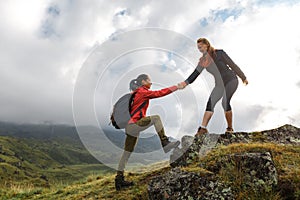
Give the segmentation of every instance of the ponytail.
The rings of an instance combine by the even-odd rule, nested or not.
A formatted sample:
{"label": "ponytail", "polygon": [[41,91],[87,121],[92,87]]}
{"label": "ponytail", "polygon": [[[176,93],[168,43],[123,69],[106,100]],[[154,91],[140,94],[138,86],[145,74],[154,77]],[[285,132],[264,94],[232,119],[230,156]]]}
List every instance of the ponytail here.
{"label": "ponytail", "polygon": [[139,85],[138,87],[137,80],[138,79],[135,79],[131,80],[131,81],[129,85],[130,90],[133,91],[140,87]]}
{"label": "ponytail", "polygon": [[147,79],[148,77],[149,76],[145,74],[141,74],[135,79],[131,80],[131,81],[129,85],[131,91],[133,91],[137,89],[142,86],[142,81]]}

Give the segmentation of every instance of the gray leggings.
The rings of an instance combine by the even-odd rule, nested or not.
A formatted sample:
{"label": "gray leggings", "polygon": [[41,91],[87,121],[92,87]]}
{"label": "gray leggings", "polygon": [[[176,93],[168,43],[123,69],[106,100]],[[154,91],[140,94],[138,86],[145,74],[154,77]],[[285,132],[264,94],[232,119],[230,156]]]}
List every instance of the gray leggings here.
{"label": "gray leggings", "polygon": [[238,86],[238,79],[233,79],[224,85],[222,84],[216,84],[210,95],[208,102],[207,101],[206,111],[210,111],[213,112],[216,104],[222,97],[222,106],[225,112],[226,111],[231,111],[231,108],[230,101]]}

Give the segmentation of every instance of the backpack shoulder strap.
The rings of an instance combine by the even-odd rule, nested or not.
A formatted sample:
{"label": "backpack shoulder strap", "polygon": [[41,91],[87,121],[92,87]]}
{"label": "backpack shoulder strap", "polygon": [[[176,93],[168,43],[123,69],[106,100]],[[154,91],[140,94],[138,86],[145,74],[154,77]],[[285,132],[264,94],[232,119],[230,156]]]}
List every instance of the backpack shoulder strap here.
{"label": "backpack shoulder strap", "polygon": [[130,115],[133,116],[134,115],[146,105],[146,101],[145,101]]}
{"label": "backpack shoulder strap", "polygon": [[[145,106],[147,101],[145,101],[131,114],[129,115],[133,116],[134,115]],[[134,99],[135,96],[137,92],[134,92],[130,98],[129,108],[130,114],[131,112],[131,104]]]}
{"label": "backpack shoulder strap", "polygon": [[134,98],[137,92],[136,91],[132,93],[129,100],[129,104],[128,107],[129,105],[128,109],[129,107],[129,112],[131,112],[131,106],[134,100]]}

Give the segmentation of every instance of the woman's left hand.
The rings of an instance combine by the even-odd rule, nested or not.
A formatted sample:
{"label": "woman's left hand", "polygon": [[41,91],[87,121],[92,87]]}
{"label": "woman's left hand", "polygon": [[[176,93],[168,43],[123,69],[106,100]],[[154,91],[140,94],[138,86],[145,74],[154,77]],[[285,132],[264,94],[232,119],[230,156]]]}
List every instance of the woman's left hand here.
{"label": "woman's left hand", "polygon": [[244,85],[248,85],[248,80],[246,78],[243,82]]}

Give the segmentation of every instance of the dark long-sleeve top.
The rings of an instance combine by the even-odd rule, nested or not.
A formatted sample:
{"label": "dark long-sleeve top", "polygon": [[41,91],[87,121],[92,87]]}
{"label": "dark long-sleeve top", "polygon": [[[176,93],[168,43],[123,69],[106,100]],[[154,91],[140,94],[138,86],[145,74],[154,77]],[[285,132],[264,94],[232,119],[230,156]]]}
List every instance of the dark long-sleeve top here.
{"label": "dark long-sleeve top", "polygon": [[221,50],[215,50],[215,55],[213,58],[215,64],[212,64],[207,67],[200,66],[200,62],[199,62],[196,68],[192,73],[185,81],[188,85],[189,84],[193,83],[196,78],[200,75],[204,68],[210,73],[214,76],[216,84],[222,83],[223,82],[225,86],[229,81],[237,78],[236,75],[240,77],[242,81],[246,80],[246,77],[242,71],[232,60],[226,53],[226,52],[220,49]]}

